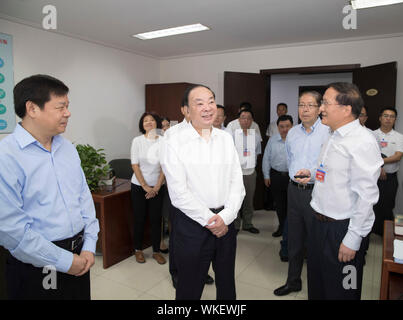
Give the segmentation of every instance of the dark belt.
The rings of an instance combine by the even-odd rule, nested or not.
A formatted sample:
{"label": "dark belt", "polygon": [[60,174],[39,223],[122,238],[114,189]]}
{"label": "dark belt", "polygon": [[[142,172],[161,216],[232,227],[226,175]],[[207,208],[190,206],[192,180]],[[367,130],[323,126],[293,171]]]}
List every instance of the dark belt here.
{"label": "dark belt", "polygon": [[334,219],[323,215],[319,213],[315,212],[314,211],[314,215],[319,221],[326,222],[333,222],[338,221]]}
{"label": "dark belt", "polygon": [[222,207],[215,208],[211,208],[208,210],[210,210],[215,214],[216,214],[223,210],[224,208],[224,206],[220,206]]}
{"label": "dark belt", "polygon": [[338,220],[325,216],[317,212],[315,212],[313,213],[316,218],[317,219],[322,222],[338,222],[347,221],[351,219],[346,219]]}
{"label": "dark belt", "polygon": [[395,173],[386,173],[387,176],[396,176],[397,174],[397,172],[393,172]]}
{"label": "dark belt", "polygon": [[278,171],[274,169],[271,169],[271,172],[282,176],[287,176],[289,175],[288,171],[284,172]]}
{"label": "dark belt", "polygon": [[310,190],[313,189],[314,185],[315,184],[304,184],[306,185],[298,183],[290,179],[290,181],[293,185],[298,187],[298,189]]}
{"label": "dark belt", "polygon": [[52,242],[59,247],[72,252],[76,249],[83,243],[84,229],[74,236],[68,239],[66,239]]}

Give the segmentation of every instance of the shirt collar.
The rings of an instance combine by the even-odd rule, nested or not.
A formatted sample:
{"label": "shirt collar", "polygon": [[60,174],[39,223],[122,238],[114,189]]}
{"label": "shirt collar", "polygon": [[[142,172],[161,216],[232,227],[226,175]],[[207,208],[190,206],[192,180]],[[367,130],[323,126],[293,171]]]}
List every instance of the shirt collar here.
{"label": "shirt collar", "polygon": [[275,139],[279,142],[284,140],[282,139],[280,133],[277,133],[276,136],[272,137],[275,138],[277,138]]}
{"label": "shirt collar", "polygon": [[[183,133],[185,134],[187,138],[191,139],[195,139],[202,138],[196,130],[191,123],[187,123],[189,124],[184,129]],[[213,138],[219,134],[218,132],[221,130],[214,127],[212,127],[210,138]]]}
{"label": "shirt collar", "polygon": [[[311,130],[312,133],[318,125],[321,124],[321,120],[320,117],[318,117],[314,124],[311,127],[312,132]],[[306,131],[306,130],[302,122],[301,122],[300,126],[305,133]]]}
{"label": "shirt collar", "polygon": [[361,126],[358,119],[355,120],[350,122],[337,129],[335,132],[336,132],[343,137],[345,136],[350,132],[360,126]]}
{"label": "shirt collar", "polygon": [[[23,149],[27,147],[27,146],[31,144],[35,144],[39,146],[44,149],[44,148],[26,129],[22,127],[21,123],[18,123],[15,128],[14,133],[16,140],[22,150]],[[52,149],[51,147],[52,152],[56,151],[61,144],[62,137],[59,135],[57,135],[53,137],[52,142]]]}

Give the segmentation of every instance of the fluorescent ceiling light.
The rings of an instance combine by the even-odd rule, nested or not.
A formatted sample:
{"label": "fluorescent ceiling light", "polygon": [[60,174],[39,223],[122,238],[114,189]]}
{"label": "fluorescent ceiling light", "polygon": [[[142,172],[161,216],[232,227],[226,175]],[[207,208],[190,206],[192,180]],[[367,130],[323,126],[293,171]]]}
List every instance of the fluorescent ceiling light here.
{"label": "fluorescent ceiling light", "polygon": [[353,9],[359,9],[368,8],[372,7],[389,5],[401,3],[403,2],[403,0],[352,0],[351,3]]}
{"label": "fluorescent ceiling light", "polygon": [[199,23],[198,24],[188,25],[165,29],[159,30],[143,33],[138,34],[133,36],[143,40],[145,40],[157,38],[170,36],[180,34],[209,30],[210,28],[207,27]]}

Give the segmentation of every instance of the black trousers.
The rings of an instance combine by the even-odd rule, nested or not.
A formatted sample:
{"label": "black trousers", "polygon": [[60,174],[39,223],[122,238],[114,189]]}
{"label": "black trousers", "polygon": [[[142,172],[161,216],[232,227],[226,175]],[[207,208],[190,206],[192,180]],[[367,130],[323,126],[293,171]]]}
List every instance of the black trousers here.
{"label": "black trousers", "polygon": [[301,275],[308,238],[311,227],[313,214],[312,214],[313,210],[310,205],[312,189],[302,189],[294,185],[290,182],[288,186],[288,212],[287,216],[288,222],[288,256],[289,260],[287,284],[292,287],[301,287]]}
{"label": "black trousers", "polygon": [[379,199],[377,204],[373,207],[375,215],[375,221],[372,230],[372,232],[382,236],[383,234],[383,226],[385,220],[393,220],[394,218],[393,210],[395,206],[395,200],[398,188],[397,173],[387,174],[387,180],[378,180],[379,195]]}
{"label": "black trousers", "polygon": [[236,232],[233,222],[228,227],[228,231],[225,236],[218,238],[207,229],[187,216],[177,208],[174,222],[175,228],[175,238],[174,245],[176,265],[178,269],[178,283],[176,291],[176,300],[200,300],[211,261],[215,274],[215,280],[217,296],[218,300],[236,300],[235,279]]}
{"label": "black trousers", "polygon": [[173,206],[171,202],[170,204],[169,211],[169,219],[171,224],[171,228],[169,236],[169,271],[172,277],[176,277],[178,272],[178,269],[175,262],[175,248],[174,244],[175,240],[175,216],[178,209]]}
{"label": "black trousers", "polygon": [[285,220],[287,215],[287,195],[289,179],[288,172],[281,172],[271,169],[270,172],[271,183],[271,187],[273,195],[274,202],[276,206],[276,212],[278,217],[280,230],[282,230],[284,225]]}
{"label": "black trousers", "polygon": [[147,214],[149,215],[151,230],[151,238],[153,250],[155,252],[160,252],[162,211],[162,201],[163,189],[166,186],[162,186],[158,194],[154,197],[150,199],[145,198],[146,193],[141,186],[136,185],[132,183],[131,186],[131,194],[134,218],[134,248],[137,250],[143,250],[143,244],[145,224]]}
{"label": "black trousers", "polygon": [[347,232],[349,223],[349,219],[330,222],[319,221],[317,218],[313,218],[312,226],[309,239],[308,260],[308,299],[313,300],[360,300],[361,294],[364,259],[367,237],[363,239],[359,250],[357,251],[354,259],[347,263],[339,262],[338,257],[339,249],[343,239]]}
{"label": "black trousers", "polygon": [[[55,282],[52,278],[51,270],[44,273],[44,268],[37,268],[32,265],[21,262],[9,254],[6,264],[6,269],[7,289],[8,299],[13,300],[90,300],[90,271],[79,277],[60,272],[56,272]],[[82,248],[82,243],[75,249],[71,251],[71,241],[67,240],[53,242],[62,248],[79,255]],[[55,289],[50,285],[55,283]]]}

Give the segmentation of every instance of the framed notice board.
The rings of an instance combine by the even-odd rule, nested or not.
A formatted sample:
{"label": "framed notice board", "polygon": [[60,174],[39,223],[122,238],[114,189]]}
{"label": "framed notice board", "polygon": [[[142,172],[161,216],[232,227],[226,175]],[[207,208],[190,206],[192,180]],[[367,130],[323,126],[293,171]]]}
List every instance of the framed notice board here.
{"label": "framed notice board", "polygon": [[14,110],[13,94],[14,80],[13,65],[12,36],[6,34],[0,33],[0,134],[7,133],[12,133],[15,127],[16,123],[16,118]]}

